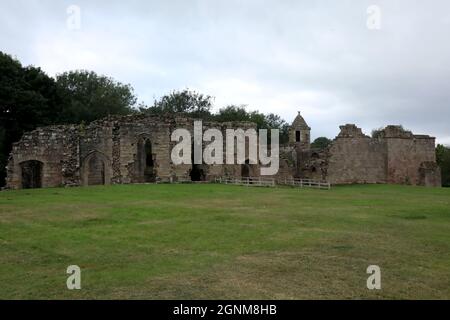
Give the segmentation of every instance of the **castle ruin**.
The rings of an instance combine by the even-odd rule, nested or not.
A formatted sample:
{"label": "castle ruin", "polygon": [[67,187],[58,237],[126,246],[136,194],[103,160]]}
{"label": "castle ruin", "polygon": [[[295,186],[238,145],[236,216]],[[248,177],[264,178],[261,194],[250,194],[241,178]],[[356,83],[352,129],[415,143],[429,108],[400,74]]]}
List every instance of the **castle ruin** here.
{"label": "castle ruin", "polygon": [[[252,164],[247,160],[241,164],[209,165],[205,164],[173,165],[170,155],[176,142],[171,141],[171,133],[178,128],[185,128],[192,133],[194,119],[177,116],[130,115],[126,116],[113,116],[84,125],[66,125],[43,127],[24,134],[21,140],[13,145],[7,168],[7,187],[12,189],[50,187],[186,181],[210,181],[218,177],[258,177],[260,164]],[[303,178],[328,181],[334,184],[383,183],[435,186],[441,186],[440,170],[436,163],[435,148],[435,138],[425,135],[415,135],[399,126],[388,126],[379,132],[376,137],[370,137],[362,133],[361,129],[352,124],[344,125],[329,147],[322,150],[311,148],[310,137],[311,129],[299,113],[292,124],[289,133],[289,142],[280,146],[280,167],[274,179],[286,179]],[[238,128],[245,129],[256,129],[256,124],[245,122],[211,122],[203,121],[203,129],[216,128],[225,133],[226,129]]]}

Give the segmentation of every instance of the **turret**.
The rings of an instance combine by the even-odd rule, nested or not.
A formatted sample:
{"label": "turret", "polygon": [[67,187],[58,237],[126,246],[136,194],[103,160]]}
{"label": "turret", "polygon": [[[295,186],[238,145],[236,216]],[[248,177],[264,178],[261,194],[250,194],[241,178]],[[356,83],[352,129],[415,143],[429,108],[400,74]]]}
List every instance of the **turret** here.
{"label": "turret", "polygon": [[310,132],[311,128],[309,127],[304,119],[301,115],[299,110],[297,117],[294,120],[291,126],[289,134],[289,142],[298,146],[302,148],[300,149],[306,150],[310,148]]}

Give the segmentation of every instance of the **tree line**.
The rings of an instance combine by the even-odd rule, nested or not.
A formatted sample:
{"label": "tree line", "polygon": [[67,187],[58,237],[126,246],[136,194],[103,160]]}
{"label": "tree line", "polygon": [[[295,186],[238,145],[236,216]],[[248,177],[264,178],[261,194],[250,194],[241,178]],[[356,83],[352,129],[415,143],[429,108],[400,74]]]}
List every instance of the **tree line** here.
{"label": "tree line", "polygon": [[[58,75],[53,79],[37,66],[23,66],[18,60],[7,54],[0,51],[0,186],[4,186],[6,173],[5,169],[13,143],[19,140],[24,132],[33,130],[40,126],[60,124],[86,124],[109,115],[123,115],[135,113],[141,113],[153,115],[174,114],[183,114],[200,119],[220,122],[237,121],[249,121],[255,123],[258,129],[280,129],[280,144],[288,141],[289,124],[278,115],[273,113],[265,114],[258,111],[247,111],[245,105],[229,105],[213,112],[213,97],[186,89],[179,91],[173,91],[154,101],[151,105],[137,104],[137,98],[132,87],[128,84],[124,84],[104,75],[99,75],[92,71],[82,70],[69,71]],[[438,144],[437,151],[438,162],[442,169],[443,182],[450,187],[450,149]],[[319,137],[311,144],[313,148],[323,149],[330,144],[331,140],[325,137]]]}

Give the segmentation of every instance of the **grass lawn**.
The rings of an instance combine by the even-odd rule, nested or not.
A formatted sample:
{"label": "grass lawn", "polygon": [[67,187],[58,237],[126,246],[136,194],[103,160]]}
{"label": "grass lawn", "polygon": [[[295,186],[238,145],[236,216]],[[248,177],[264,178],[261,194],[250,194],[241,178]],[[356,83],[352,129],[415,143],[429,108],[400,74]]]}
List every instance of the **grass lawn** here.
{"label": "grass lawn", "polygon": [[[202,185],[126,185],[57,189],[42,189],[0,192],[0,299],[78,299],[93,298],[112,299],[121,298],[144,299],[318,299],[339,298],[450,299],[450,189],[376,185],[334,187],[331,191],[286,188],[264,188],[206,184]],[[73,264],[80,266],[82,273],[82,289],[70,291],[66,287],[66,267]],[[382,290],[366,289],[366,269],[370,264],[380,265]]]}

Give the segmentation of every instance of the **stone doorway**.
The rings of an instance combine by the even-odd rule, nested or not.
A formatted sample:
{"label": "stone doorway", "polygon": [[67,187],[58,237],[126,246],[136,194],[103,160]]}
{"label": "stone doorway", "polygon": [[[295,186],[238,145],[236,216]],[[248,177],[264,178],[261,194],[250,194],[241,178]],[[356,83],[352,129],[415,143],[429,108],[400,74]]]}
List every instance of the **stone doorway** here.
{"label": "stone doorway", "polygon": [[88,180],[88,185],[104,185],[105,183],[105,164],[103,160],[96,154],[94,154],[89,160],[88,167],[89,165]]}
{"label": "stone doorway", "polygon": [[205,174],[203,168],[202,170],[202,165],[194,164],[190,172],[191,181],[205,181]]}
{"label": "stone doorway", "polygon": [[152,150],[152,144],[150,139],[141,139],[138,143],[138,155],[137,155],[139,182],[156,182],[156,174],[154,166],[155,164],[155,156]]}
{"label": "stone doorway", "polygon": [[206,180],[206,176],[204,168],[204,163],[202,164],[195,164],[194,157],[194,143],[192,143],[191,148],[191,159],[192,167],[189,173],[192,182],[193,181],[204,181]]}
{"label": "stone doorway", "polygon": [[38,188],[42,188],[42,180],[43,162],[36,160],[31,160],[20,163],[22,174],[22,189]]}
{"label": "stone doorway", "polygon": [[241,177],[244,178],[250,177],[250,169],[249,160],[247,160],[244,162],[246,163],[241,165]]}
{"label": "stone doorway", "polygon": [[81,180],[83,185],[109,185],[111,181],[111,167],[109,159],[102,153],[97,151],[92,151],[86,156],[82,162],[81,171]]}

